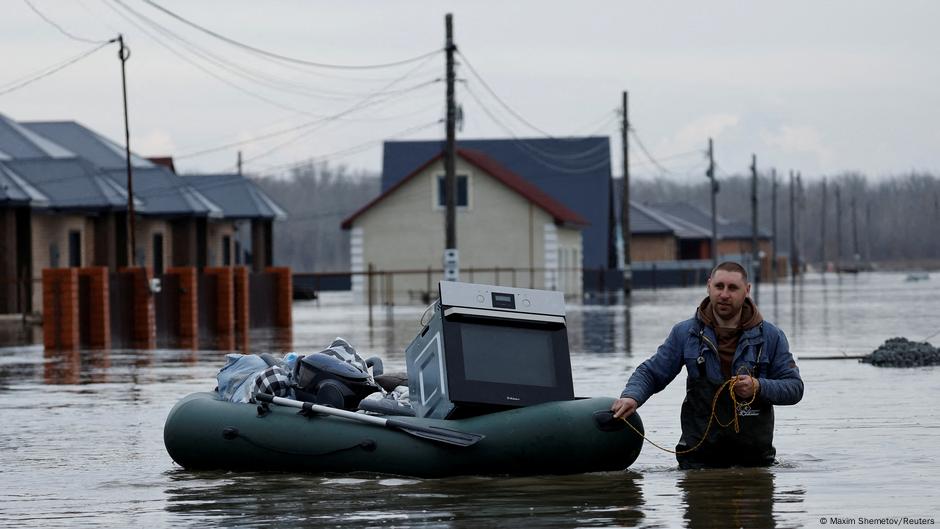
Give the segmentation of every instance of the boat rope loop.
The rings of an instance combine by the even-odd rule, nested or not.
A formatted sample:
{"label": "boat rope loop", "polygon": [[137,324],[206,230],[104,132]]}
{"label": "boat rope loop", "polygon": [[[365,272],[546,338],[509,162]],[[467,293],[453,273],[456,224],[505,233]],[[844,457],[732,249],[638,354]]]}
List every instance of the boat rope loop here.
{"label": "boat rope loop", "polygon": [[[721,385],[716,392],[713,398],[710,417],[702,437],[696,445],[691,448],[677,451],[663,447],[649,439],[646,435],[635,427],[624,417],[620,417],[626,424],[645,440],[657,448],[666,452],[678,455],[687,454],[699,448],[707,438],[709,432],[713,422],[724,428],[728,427],[733,425],[735,433],[740,433],[740,428],[737,410],[751,405],[756,398],[756,391],[749,401],[739,404],[736,396],[734,392],[734,387],[739,377],[735,376],[730,378]],[[727,388],[731,398],[732,406],[732,418],[726,423],[722,423],[717,416],[717,405],[719,397],[724,389]]]}

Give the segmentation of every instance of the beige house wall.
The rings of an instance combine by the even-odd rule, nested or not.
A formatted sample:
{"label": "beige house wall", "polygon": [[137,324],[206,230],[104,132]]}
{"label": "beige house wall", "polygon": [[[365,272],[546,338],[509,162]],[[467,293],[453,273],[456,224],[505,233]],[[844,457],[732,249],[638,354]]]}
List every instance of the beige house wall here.
{"label": "beige house wall", "polygon": [[163,219],[154,219],[143,217],[138,217],[136,221],[136,235],[137,257],[138,261],[143,259],[144,266],[154,269],[156,268],[155,258],[153,245],[153,238],[155,234],[163,234],[163,270],[170,266],[172,262],[173,243],[172,232],[169,222]]}
{"label": "beige house wall", "polygon": [[207,227],[207,243],[208,247],[207,256],[207,262],[208,266],[223,266],[223,237],[229,236],[229,253],[230,259],[229,266],[235,265],[235,250],[234,245],[236,229],[232,221],[213,221],[209,220]]}
{"label": "beige house wall", "polygon": [[[441,276],[436,273],[428,277],[427,268],[441,269],[445,239],[444,226],[445,209],[437,204],[437,176],[443,174],[443,162],[436,162],[409,180],[393,193],[356,219],[352,229],[351,260],[354,272],[365,272],[371,262],[375,270],[414,270],[414,274],[398,275],[391,279],[373,278],[373,296],[380,301],[389,290],[394,291],[395,303],[417,301],[430,284],[433,292]],[[457,208],[457,246],[460,252],[461,280],[521,287],[546,288],[546,274],[540,270],[546,263],[546,225],[556,228],[551,216],[476,167],[457,158],[457,175],[468,175],[468,206]],[[556,241],[568,251],[577,246],[577,259],[580,264],[580,231],[558,227]],[[368,281],[361,276],[353,276],[353,290],[362,301]],[[506,269],[517,268],[515,276]],[[498,275],[491,269],[504,268]],[[579,275],[577,291],[581,292]]]}
{"label": "beige house wall", "polygon": [[676,238],[672,235],[666,235],[636,236],[632,236],[630,240],[631,247],[630,248],[631,261],[635,262],[654,261],[673,260],[677,259],[677,243]]}
{"label": "beige house wall", "polygon": [[68,236],[71,231],[78,231],[81,235],[81,266],[87,266],[93,253],[89,251],[88,241],[93,239],[93,229],[84,215],[55,213],[49,213],[34,209],[31,213],[31,227],[32,289],[32,307],[35,312],[42,312],[42,286],[41,281],[43,269],[52,267],[51,249],[54,245],[58,252],[58,260],[57,267],[62,268],[67,267],[69,263],[69,243]]}

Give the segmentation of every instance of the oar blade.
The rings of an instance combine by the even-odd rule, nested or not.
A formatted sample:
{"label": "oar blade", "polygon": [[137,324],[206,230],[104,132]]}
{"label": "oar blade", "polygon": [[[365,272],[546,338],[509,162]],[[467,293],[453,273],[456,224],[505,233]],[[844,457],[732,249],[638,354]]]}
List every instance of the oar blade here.
{"label": "oar blade", "polygon": [[433,426],[424,426],[409,424],[402,421],[394,420],[389,420],[387,424],[391,427],[413,436],[456,446],[467,447],[474,445],[486,437],[481,434],[460,431]]}

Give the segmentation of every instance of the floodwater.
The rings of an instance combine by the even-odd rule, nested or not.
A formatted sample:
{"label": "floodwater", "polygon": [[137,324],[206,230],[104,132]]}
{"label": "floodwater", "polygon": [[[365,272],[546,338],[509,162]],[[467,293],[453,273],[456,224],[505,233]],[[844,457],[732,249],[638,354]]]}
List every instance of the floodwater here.
{"label": "floodwater", "polygon": [[[40,346],[0,348],[0,527],[443,527],[755,527],[807,527],[886,524],[920,526],[911,522],[940,522],[940,368],[878,368],[852,360],[808,360],[814,356],[866,354],[894,335],[919,340],[940,331],[940,276],[909,283],[903,274],[873,273],[854,276],[809,276],[799,285],[762,285],[756,295],[763,314],[786,331],[806,384],[805,398],[797,406],[777,408],[776,436],[779,464],[768,469],[678,471],[673,456],[646,444],[637,462],[628,471],[558,477],[549,475],[520,478],[470,476],[436,480],[374,475],[247,474],[185,471],[171,461],[162,444],[162,426],[167,413],[180,396],[212,388],[224,354],[217,351],[87,351],[62,355],[45,354]],[[631,303],[570,305],[569,328],[576,393],[585,396],[617,396],[628,374],[657,347],[674,322],[690,316],[704,292],[704,287],[636,292]],[[343,293],[294,305],[293,345],[300,352],[318,351],[336,336],[346,337],[365,355],[383,355],[387,371],[403,369],[403,349],[417,330],[422,307],[376,308],[371,330],[366,309],[350,305]],[[668,447],[677,441],[684,375],[640,409],[650,439]],[[278,336],[256,336],[257,351],[277,350]]]}

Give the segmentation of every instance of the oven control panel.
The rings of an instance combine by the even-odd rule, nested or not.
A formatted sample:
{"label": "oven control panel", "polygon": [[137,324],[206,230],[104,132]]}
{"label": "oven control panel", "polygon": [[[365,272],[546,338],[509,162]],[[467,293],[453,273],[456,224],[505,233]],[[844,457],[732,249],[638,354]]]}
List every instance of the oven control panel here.
{"label": "oven control panel", "polygon": [[564,296],[562,292],[479,284],[445,281],[441,281],[439,285],[441,303],[443,307],[458,307],[510,311],[526,313],[565,316],[565,307]]}

